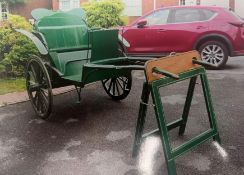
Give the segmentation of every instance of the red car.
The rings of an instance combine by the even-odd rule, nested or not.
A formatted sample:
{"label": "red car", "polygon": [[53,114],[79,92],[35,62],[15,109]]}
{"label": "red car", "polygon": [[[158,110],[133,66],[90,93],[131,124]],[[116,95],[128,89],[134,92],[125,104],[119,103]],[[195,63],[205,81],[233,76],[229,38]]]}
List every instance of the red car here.
{"label": "red car", "polygon": [[226,63],[228,59],[228,56],[237,56],[244,55],[244,20],[230,11],[224,8],[213,6],[179,6],[175,7],[168,7],[155,10],[140,18],[131,25],[122,27],[120,29],[120,37],[122,49],[127,55],[136,56],[165,56],[172,52],[183,52],[191,50],[198,50],[200,53],[203,61],[213,64],[218,68],[222,68]]}

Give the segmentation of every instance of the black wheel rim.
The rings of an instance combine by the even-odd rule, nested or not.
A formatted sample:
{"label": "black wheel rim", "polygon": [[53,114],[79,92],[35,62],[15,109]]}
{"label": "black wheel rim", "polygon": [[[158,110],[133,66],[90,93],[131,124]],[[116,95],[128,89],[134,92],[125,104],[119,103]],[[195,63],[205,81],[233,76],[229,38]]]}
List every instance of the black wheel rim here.
{"label": "black wheel rim", "polygon": [[126,98],[130,91],[131,87],[132,81],[131,77],[115,77],[117,78],[112,78],[103,80],[102,83],[105,90],[107,94],[111,97],[116,100],[121,100],[125,98]]}
{"label": "black wheel rim", "polygon": [[34,59],[29,62],[27,69],[26,81],[27,91],[31,102],[38,116],[42,118],[47,118],[49,115],[51,111],[52,103],[52,89],[49,76],[47,71],[43,64],[38,60]]}

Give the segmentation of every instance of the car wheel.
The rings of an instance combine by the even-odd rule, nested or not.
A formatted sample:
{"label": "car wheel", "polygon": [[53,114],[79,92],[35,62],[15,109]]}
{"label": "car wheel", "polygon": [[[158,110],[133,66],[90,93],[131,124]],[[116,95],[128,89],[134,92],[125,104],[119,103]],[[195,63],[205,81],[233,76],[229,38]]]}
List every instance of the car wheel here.
{"label": "car wheel", "polygon": [[220,42],[218,41],[208,41],[204,43],[199,47],[199,51],[201,55],[201,59],[205,62],[212,64],[216,66],[216,69],[220,69],[224,67],[228,59],[228,51],[226,46]]}

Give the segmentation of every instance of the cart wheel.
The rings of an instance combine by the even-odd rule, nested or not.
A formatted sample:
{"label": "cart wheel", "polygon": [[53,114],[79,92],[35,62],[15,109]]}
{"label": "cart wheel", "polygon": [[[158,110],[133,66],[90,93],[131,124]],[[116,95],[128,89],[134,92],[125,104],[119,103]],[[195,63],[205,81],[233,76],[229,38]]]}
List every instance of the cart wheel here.
{"label": "cart wheel", "polygon": [[51,83],[48,72],[46,68],[39,57],[35,57],[29,61],[27,68],[26,79],[26,85],[28,94],[32,105],[36,113],[39,117],[43,119],[47,119],[52,109],[53,96],[52,95],[52,88]]}
{"label": "cart wheel", "polygon": [[131,89],[132,82],[132,78],[130,74],[129,76],[118,77],[109,79],[102,80],[102,83],[104,88],[106,92],[112,99],[117,100],[121,100],[127,97]]}

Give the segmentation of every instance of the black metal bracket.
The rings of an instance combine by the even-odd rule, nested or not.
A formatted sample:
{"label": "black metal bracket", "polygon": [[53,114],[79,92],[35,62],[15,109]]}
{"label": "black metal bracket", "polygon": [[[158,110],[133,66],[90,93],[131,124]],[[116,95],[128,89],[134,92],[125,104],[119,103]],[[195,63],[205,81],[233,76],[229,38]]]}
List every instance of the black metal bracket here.
{"label": "black metal bracket", "polygon": [[156,67],[155,66],[152,70],[153,73],[155,73],[163,75],[171,78],[178,79],[180,78],[179,75],[173,73],[160,69]]}

